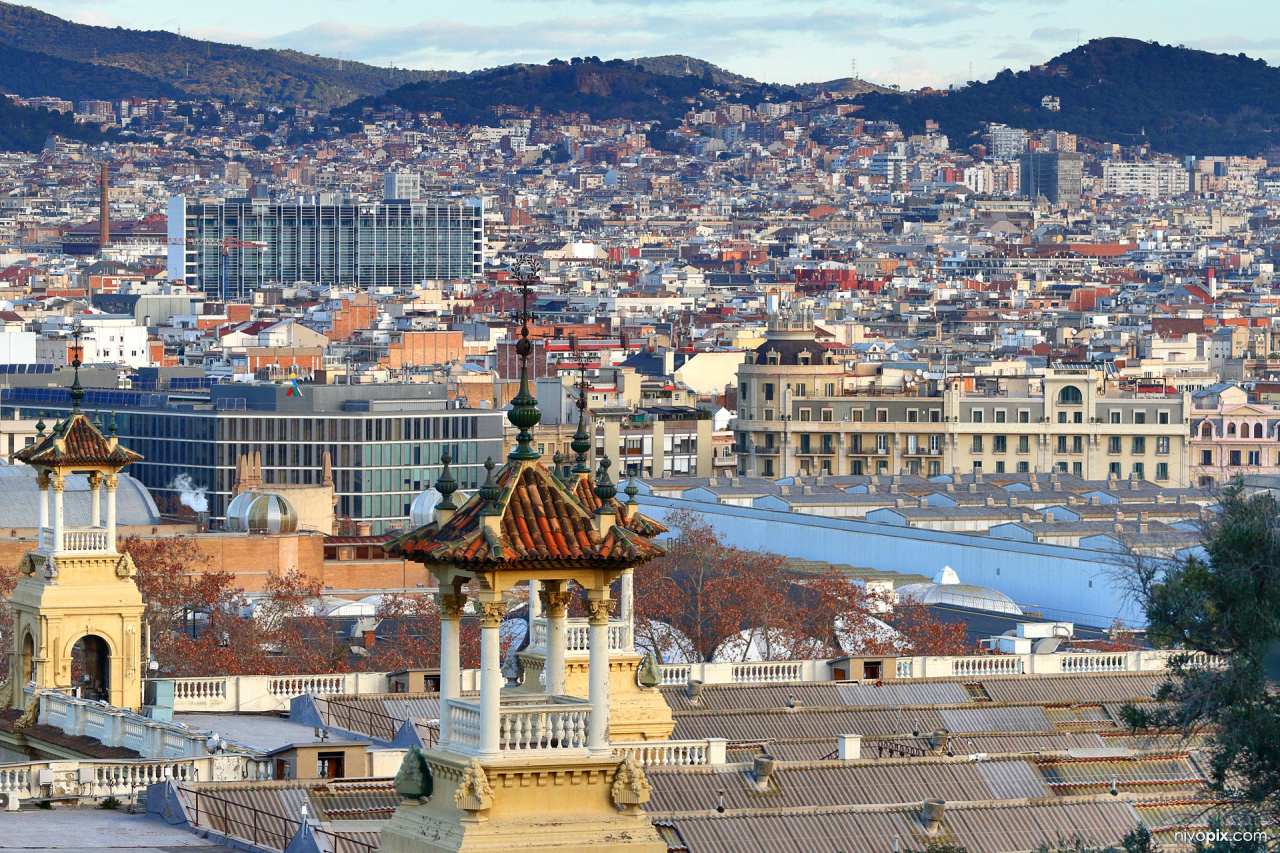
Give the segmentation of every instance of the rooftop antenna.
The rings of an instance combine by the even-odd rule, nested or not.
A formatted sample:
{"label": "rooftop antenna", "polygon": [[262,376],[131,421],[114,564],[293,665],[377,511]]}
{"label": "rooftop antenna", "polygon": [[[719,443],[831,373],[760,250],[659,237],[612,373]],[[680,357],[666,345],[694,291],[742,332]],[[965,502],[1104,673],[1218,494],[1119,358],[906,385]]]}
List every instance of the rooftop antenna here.
{"label": "rooftop antenna", "polygon": [[856,57],[851,57],[850,63],[851,71],[851,79],[856,80],[858,79],[857,72],[857,64]]}

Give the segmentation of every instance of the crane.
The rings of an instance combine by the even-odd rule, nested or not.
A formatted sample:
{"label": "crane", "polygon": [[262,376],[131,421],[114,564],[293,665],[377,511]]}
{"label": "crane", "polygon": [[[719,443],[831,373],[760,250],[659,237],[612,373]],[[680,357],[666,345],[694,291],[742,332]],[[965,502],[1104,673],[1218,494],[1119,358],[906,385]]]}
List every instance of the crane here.
{"label": "crane", "polygon": [[227,297],[227,274],[229,250],[234,249],[255,249],[264,250],[269,248],[267,243],[258,241],[247,241],[236,238],[217,238],[207,237],[193,240],[185,240],[181,242],[185,246],[192,246],[207,247],[212,246],[220,248],[222,257],[219,267],[219,295],[220,301],[225,302]]}

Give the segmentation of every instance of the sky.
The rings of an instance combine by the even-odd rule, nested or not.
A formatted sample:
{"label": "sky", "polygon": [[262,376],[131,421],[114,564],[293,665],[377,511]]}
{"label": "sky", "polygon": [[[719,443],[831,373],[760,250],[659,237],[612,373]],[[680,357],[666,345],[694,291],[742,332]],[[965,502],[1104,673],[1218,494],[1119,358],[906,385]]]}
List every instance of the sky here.
{"label": "sky", "polygon": [[856,76],[883,85],[942,87],[1041,62],[1095,37],[1122,36],[1221,52],[1244,53],[1280,66],[1280,4],[1273,0],[1198,2],[1187,0],[984,0],[843,0],[839,3],[786,0],[403,0],[220,0],[198,3],[163,0],[17,0],[78,23],[176,31],[188,36],[257,47],[284,48],[402,68],[468,70],[513,63],[593,55],[605,59],[687,53],[734,72],[774,83],[816,82],[849,76],[856,64]]}

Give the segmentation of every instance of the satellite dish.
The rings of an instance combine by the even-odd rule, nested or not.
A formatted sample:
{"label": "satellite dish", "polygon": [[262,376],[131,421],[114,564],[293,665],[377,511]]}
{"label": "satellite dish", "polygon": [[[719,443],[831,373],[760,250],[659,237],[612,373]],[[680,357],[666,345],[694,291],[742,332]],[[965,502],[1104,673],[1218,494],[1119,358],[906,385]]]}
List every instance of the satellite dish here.
{"label": "satellite dish", "polygon": [[1032,647],[1032,654],[1049,654],[1057,651],[1061,643],[1061,639],[1057,637],[1046,637],[1036,641]]}

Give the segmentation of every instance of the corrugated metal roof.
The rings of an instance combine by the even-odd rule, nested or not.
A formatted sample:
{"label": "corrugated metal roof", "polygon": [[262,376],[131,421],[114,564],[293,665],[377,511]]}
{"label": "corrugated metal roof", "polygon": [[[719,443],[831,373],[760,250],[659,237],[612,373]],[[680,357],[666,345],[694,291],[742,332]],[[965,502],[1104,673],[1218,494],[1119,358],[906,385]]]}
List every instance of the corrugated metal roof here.
{"label": "corrugated metal roof", "polygon": [[1201,774],[1185,756],[1138,756],[1130,759],[1049,759],[1036,762],[1046,784],[1057,794],[1093,793],[1108,790],[1114,778],[1118,790],[1140,791],[1166,787],[1199,789],[1205,782]]}
{"label": "corrugated metal roof", "polygon": [[982,707],[978,708],[943,709],[938,712],[946,728],[953,732],[1050,731],[1054,728],[1047,718],[1042,707]]}
{"label": "corrugated metal roof", "polygon": [[[698,714],[694,713],[676,714],[672,739],[697,739],[709,737],[722,737],[734,741],[752,741],[782,739],[832,738],[841,734],[859,734],[865,736],[889,735],[946,728],[938,711],[932,708],[826,709],[801,708],[793,710],[770,710],[747,713]],[[1046,724],[1042,728],[1052,728]]]}
{"label": "corrugated metal roof", "polygon": [[865,706],[949,704],[967,704],[972,700],[963,685],[957,682],[922,682],[918,683],[839,683],[834,686],[844,704],[856,706]]}
{"label": "corrugated metal roof", "polygon": [[1107,673],[1065,676],[982,678],[981,683],[994,702],[1043,703],[1120,702],[1132,699],[1150,699],[1153,690],[1165,680],[1164,673]]}
{"label": "corrugated metal roof", "polygon": [[723,710],[785,708],[792,696],[804,706],[819,707],[833,707],[847,704],[838,690],[839,685],[829,682],[797,682],[780,684],[748,684],[706,685],[701,692],[696,705],[690,704],[683,686],[664,688],[662,694],[673,711],[692,711],[701,712]]}

